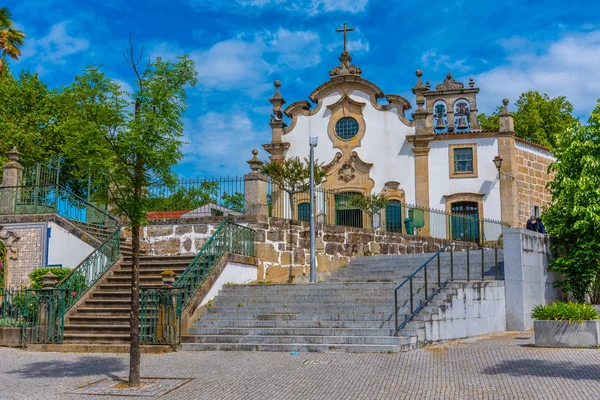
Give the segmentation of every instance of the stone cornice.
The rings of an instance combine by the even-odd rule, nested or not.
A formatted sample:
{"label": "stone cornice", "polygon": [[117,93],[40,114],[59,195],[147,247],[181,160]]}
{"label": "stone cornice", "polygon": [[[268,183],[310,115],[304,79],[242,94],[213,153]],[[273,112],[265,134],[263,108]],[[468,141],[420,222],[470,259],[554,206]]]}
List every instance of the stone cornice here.
{"label": "stone cornice", "polygon": [[413,144],[416,148],[418,147],[423,148],[427,147],[428,143],[433,139],[435,135],[430,134],[432,135],[407,135],[406,138],[408,142]]}
{"label": "stone cornice", "polygon": [[376,98],[374,100],[385,97],[383,91],[375,84],[367,80],[355,75],[343,75],[334,77],[320,86],[311,93],[309,97],[312,102],[317,103],[329,94],[335,91],[338,91],[339,86],[346,84],[350,84],[356,86],[355,90],[361,90]]}

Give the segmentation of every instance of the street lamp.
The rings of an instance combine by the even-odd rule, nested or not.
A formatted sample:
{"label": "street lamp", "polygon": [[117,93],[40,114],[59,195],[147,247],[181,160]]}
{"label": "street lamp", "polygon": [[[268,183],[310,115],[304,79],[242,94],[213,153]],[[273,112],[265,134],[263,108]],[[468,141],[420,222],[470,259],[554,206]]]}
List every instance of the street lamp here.
{"label": "street lamp", "polygon": [[499,156],[495,156],[495,159],[494,157],[493,161],[499,173],[502,165],[503,159]]}
{"label": "street lamp", "polygon": [[315,204],[314,191],[315,187],[314,174],[314,148],[318,145],[318,140],[317,136],[310,136],[309,140],[310,152],[310,283],[316,283],[316,263],[315,240]]}

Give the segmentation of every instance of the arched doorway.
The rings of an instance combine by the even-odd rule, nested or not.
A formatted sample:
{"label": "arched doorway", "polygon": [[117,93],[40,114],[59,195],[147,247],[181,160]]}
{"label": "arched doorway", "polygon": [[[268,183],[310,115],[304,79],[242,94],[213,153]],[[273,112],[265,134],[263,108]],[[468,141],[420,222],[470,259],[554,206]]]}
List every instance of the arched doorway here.
{"label": "arched doorway", "polygon": [[479,210],[477,202],[462,201],[452,203],[451,206],[452,222],[451,220],[452,238],[454,240],[462,240],[474,242],[479,242]]}

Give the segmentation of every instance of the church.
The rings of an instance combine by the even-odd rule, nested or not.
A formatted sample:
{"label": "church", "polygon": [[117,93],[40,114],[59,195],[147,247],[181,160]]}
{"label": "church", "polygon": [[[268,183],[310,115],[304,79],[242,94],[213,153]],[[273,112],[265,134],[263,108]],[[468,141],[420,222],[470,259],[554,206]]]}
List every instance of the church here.
{"label": "church", "polygon": [[[429,81],[423,82],[423,71],[416,70],[416,82],[413,88],[414,102],[396,94],[386,94],[377,84],[362,77],[363,69],[353,64],[347,48],[346,33],[354,29],[343,26],[344,49],[339,58],[340,64],[329,71],[329,79],[311,92],[308,100],[299,100],[284,108],[285,101],[280,91],[281,81],[275,81],[276,90],[270,100],[274,108],[270,123],[272,130],[271,142],[263,145],[273,161],[295,156],[303,159],[309,155],[309,137],[315,136],[319,139],[314,155],[322,164],[327,174],[319,189],[340,193],[383,194],[390,204],[382,214],[381,225],[398,227],[399,232],[410,205],[428,210],[435,210],[454,215],[465,215],[480,221],[501,221],[510,227],[524,227],[529,215],[539,216],[542,207],[551,199],[545,185],[552,177],[547,168],[555,159],[548,149],[515,136],[513,117],[508,108],[509,99],[503,99],[499,131],[483,131],[477,123],[477,96],[480,91],[472,77],[467,84],[455,80],[449,71],[443,82],[432,86]],[[302,220],[310,198],[301,195],[287,215]],[[329,207],[339,214],[345,206],[340,202],[331,200]],[[431,229],[454,231],[449,220],[440,229],[431,224]],[[426,225],[422,234],[428,234]]]}

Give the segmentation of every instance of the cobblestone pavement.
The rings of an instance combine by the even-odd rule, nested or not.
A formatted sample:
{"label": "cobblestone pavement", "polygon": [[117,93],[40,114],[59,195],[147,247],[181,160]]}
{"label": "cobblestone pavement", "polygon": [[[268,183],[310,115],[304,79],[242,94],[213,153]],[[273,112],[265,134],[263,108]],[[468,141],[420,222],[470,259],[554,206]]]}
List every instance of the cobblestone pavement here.
{"label": "cobblestone pavement", "polygon": [[[344,399],[600,399],[600,349],[539,349],[531,346],[531,333],[511,333],[437,345],[406,353],[388,354],[304,353],[296,356],[285,353],[220,352],[182,352],[159,355],[143,355],[142,360],[142,375],[147,377],[176,378],[194,378],[190,382],[165,395],[160,399]],[[108,399],[112,397],[68,394],[97,380],[127,376],[127,355],[51,353],[37,353],[0,347],[0,399]]]}

